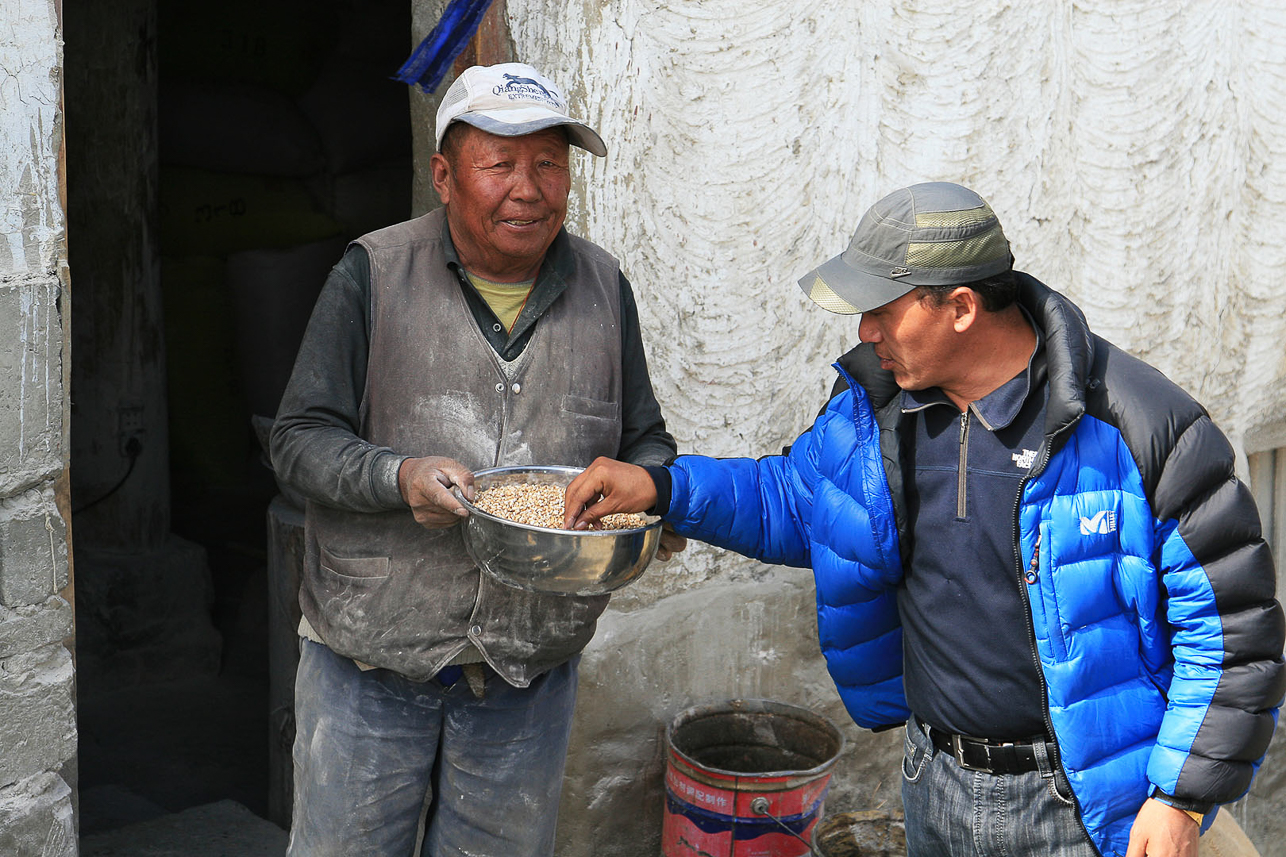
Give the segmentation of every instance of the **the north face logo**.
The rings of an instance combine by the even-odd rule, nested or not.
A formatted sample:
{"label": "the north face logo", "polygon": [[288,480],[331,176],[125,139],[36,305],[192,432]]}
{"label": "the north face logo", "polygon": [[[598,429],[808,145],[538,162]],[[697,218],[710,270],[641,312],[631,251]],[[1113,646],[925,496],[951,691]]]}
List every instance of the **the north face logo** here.
{"label": "the north face logo", "polygon": [[1102,510],[1090,518],[1080,517],[1080,535],[1107,534],[1117,531],[1117,523],[1115,510]]}
{"label": "the north face logo", "polygon": [[1018,468],[1025,470],[1029,470],[1035,461],[1037,454],[1036,450],[1023,449],[1021,453],[1014,453],[1011,457]]}

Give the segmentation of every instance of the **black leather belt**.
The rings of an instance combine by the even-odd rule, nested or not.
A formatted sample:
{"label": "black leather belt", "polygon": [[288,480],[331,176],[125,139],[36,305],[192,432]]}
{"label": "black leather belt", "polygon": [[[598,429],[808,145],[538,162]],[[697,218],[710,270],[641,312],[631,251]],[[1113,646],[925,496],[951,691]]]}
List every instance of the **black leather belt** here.
{"label": "black leather belt", "polygon": [[950,754],[964,769],[996,774],[1025,773],[1039,770],[1035,747],[1032,741],[994,741],[944,732],[921,722],[922,728],[938,751]]}

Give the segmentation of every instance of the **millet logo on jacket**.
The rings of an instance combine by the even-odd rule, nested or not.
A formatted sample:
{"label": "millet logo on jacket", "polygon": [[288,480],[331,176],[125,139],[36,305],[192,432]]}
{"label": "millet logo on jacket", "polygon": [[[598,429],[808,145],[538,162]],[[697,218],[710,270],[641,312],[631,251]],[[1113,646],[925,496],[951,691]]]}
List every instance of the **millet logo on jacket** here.
{"label": "millet logo on jacket", "polygon": [[1080,517],[1080,535],[1107,534],[1117,531],[1116,513],[1112,510],[1102,510],[1090,518]]}

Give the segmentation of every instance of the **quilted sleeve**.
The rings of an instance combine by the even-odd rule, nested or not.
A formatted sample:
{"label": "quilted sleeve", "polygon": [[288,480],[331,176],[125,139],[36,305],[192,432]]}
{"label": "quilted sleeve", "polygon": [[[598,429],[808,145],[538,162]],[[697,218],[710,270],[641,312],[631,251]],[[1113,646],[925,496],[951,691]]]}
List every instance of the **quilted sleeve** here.
{"label": "quilted sleeve", "polygon": [[1158,557],[1175,666],[1166,712],[1148,767],[1149,778],[1161,791],[1199,806],[1233,801],[1246,792],[1271,739],[1286,683],[1282,654],[1286,628],[1275,594],[1274,560],[1261,536],[1259,514],[1246,486],[1235,477],[1232,447],[1203,410],[1188,417],[1178,416],[1166,435],[1156,437],[1158,456],[1152,502],[1157,524]]}
{"label": "quilted sleeve", "polygon": [[[669,467],[673,483],[668,518],[682,534],[771,563],[818,569],[818,563],[853,562],[879,570],[880,574],[895,580],[900,570],[893,507],[885,476],[875,420],[865,394],[858,387],[837,395],[809,429],[797,439],[786,454],[754,459],[720,459],[682,455]],[[867,599],[890,582],[863,575],[850,577],[851,585],[868,587]],[[862,600],[846,596],[843,601]],[[825,557],[813,555],[820,549]]]}
{"label": "quilted sleeve", "polygon": [[812,430],[797,439],[789,456],[775,455],[757,459],[719,459],[700,456],[680,456],[670,467],[672,482],[670,508],[666,518],[683,535],[771,563],[800,567],[810,566],[808,511],[811,504],[811,489],[799,481],[792,459],[812,442]]}

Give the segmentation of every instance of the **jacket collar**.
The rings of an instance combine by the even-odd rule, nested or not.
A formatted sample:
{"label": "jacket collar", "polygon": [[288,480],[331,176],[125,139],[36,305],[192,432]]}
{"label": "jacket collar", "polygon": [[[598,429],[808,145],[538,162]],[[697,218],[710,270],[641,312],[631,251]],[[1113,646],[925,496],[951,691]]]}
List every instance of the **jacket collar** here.
{"label": "jacket collar", "polygon": [[1015,272],[1019,287],[1019,301],[1044,333],[1046,345],[1049,396],[1046,419],[1046,435],[1052,437],[1077,422],[1086,411],[1086,390],[1089,385],[1095,354],[1095,339],[1081,310],[1072,301],[1025,273]]}
{"label": "jacket collar", "polygon": [[[1081,310],[1069,299],[1027,274],[1015,271],[1019,290],[1019,302],[1044,336],[1049,388],[1046,422],[1046,435],[1052,437],[1076,422],[1085,412],[1086,387],[1091,383],[1091,372],[1095,355],[1095,339]],[[890,371],[882,370],[870,344],[861,344],[842,356],[838,361],[843,370],[865,389],[874,409],[878,411],[902,394]]]}

